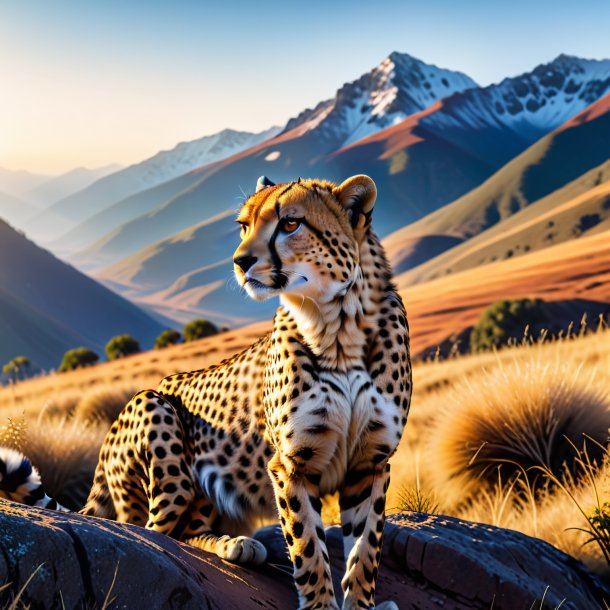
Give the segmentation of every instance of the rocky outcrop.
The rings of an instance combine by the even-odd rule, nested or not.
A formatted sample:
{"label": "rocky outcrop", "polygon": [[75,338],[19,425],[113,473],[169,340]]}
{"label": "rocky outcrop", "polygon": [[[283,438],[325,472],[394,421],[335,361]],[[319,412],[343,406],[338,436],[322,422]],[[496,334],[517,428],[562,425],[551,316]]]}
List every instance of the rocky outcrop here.
{"label": "rocky outcrop", "polygon": [[[256,535],[269,549],[269,561],[258,569],[232,565],[204,552],[142,528],[78,515],[33,509],[0,500],[0,607],[4,607],[21,592],[20,600],[34,609],[85,608],[161,609],[288,610],[297,606],[284,541],[277,525],[264,528]],[[610,594],[580,563],[543,542],[512,531],[441,516],[405,513],[388,518],[377,600],[394,599],[401,609],[502,609],[557,608],[579,610],[598,610]],[[337,590],[342,566],[341,534],[338,527],[329,528],[328,538]]]}

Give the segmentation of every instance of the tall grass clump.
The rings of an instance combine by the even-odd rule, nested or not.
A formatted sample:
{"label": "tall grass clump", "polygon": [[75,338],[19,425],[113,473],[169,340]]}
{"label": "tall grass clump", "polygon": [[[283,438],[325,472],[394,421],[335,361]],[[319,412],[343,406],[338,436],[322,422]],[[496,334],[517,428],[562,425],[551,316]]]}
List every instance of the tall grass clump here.
{"label": "tall grass clump", "polygon": [[456,504],[466,501],[479,491],[497,486],[500,469],[502,480],[509,484],[517,477],[526,477],[528,485],[534,488],[548,484],[548,478],[540,469],[544,469],[559,479],[568,474],[576,475],[579,469],[578,450],[583,447],[584,434],[596,443],[590,449],[592,462],[601,459],[610,424],[610,396],[594,384],[594,376],[585,374],[582,368],[563,363],[559,358],[541,359],[534,353],[526,359],[498,363],[492,370],[484,370],[476,377],[456,385],[450,395],[449,403],[435,422],[430,439],[430,448],[434,461],[433,474],[436,486],[454,497]]}
{"label": "tall grass clump", "polygon": [[88,423],[72,418],[48,418],[42,417],[35,421],[27,421],[27,428],[13,447],[28,456],[32,463],[39,470],[44,487],[48,494],[70,509],[80,509],[84,504],[89,493],[102,442],[107,430],[107,426]]}
{"label": "tall grass clump", "polygon": [[116,387],[108,385],[89,391],[83,396],[74,409],[74,417],[85,422],[95,422],[104,423],[109,425],[114,422],[127,403],[137,391],[132,387]]}

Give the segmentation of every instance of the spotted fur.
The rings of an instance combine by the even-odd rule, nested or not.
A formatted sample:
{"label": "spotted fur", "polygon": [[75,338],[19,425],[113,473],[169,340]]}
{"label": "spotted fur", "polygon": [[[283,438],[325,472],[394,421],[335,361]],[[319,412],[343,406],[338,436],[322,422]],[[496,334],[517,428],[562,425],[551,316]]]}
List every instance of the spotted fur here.
{"label": "spotted fur", "polygon": [[[232,561],[261,563],[267,555],[263,546],[248,536],[259,518],[278,514],[292,561],[300,609],[337,609],[320,509],[323,495],[339,492],[346,565],[343,609],[374,608],[390,467],[388,461],[398,445],[407,419],[411,394],[411,369],[406,311],[391,281],[391,272],[378,238],[371,228],[371,215],[376,196],[375,184],[367,176],[356,176],[337,186],[326,181],[304,180],[278,185],[259,180],[259,190],[246,201],[238,217],[243,237],[234,257],[236,277],[251,297],[259,301],[279,294],[281,304],[275,316],[272,331],[243,352],[207,369],[168,376],[156,388],[134,395],[111,428],[102,447],[92,489],[83,513],[134,523],[168,534]],[[396,608],[392,601],[376,607]]]}

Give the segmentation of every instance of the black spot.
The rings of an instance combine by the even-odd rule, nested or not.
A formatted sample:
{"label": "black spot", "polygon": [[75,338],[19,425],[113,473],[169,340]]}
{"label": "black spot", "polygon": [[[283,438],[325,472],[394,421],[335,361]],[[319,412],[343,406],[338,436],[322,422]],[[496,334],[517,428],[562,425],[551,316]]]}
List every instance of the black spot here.
{"label": "black spot", "polygon": [[313,557],[315,549],[314,540],[312,539],[311,538],[304,550],[304,553],[305,557],[309,558]]}
{"label": "black spot", "polygon": [[298,522],[294,522],[293,527],[293,534],[295,538],[301,538],[302,535],[304,530],[304,527],[302,523],[297,521]]}

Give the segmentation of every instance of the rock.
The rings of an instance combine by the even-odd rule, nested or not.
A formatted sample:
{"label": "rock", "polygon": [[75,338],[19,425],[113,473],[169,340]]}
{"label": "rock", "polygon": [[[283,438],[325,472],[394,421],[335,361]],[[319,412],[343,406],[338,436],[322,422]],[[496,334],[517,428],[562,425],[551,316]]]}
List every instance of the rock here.
{"label": "rock", "polygon": [[[261,529],[255,536],[269,548],[268,562],[256,569],[226,563],[216,557],[165,536],[138,527],[95,518],[31,508],[0,500],[0,584],[11,583],[0,592],[0,607],[6,607],[35,572],[19,599],[33,609],[67,608],[157,609],[288,610],[297,606],[285,544],[278,525]],[[580,563],[542,541],[512,531],[441,516],[408,514],[388,517],[377,601],[394,599],[401,609],[503,609],[556,608],[564,598],[562,609],[593,610],[602,607],[604,599],[610,600],[610,592]],[[342,544],[340,527],[328,529],[328,541],[337,592],[342,569]]]}

